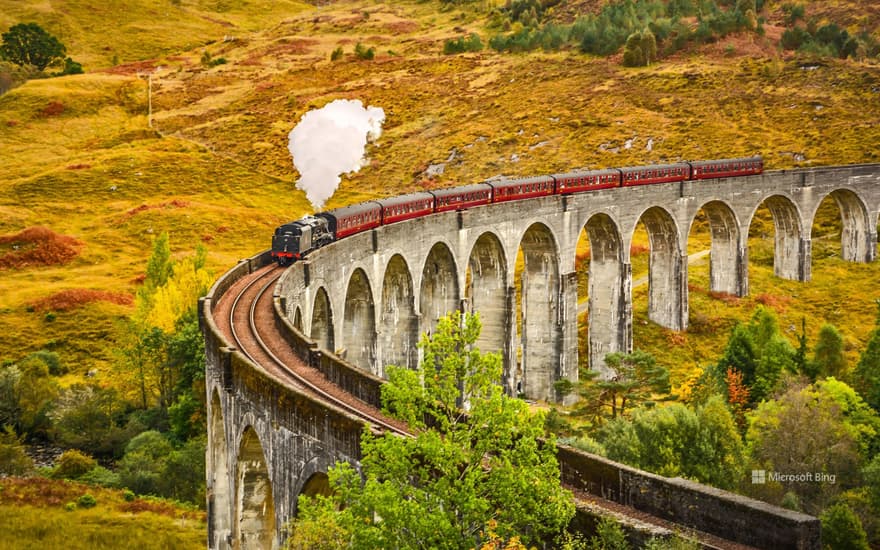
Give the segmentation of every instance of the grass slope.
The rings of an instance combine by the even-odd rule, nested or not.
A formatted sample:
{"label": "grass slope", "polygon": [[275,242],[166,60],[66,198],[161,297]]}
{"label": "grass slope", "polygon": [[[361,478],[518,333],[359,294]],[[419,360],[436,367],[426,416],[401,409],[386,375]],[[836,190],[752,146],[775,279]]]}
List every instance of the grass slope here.
{"label": "grass slope", "polygon": [[[164,501],[139,498],[126,502],[122,491],[96,488],[72,482],[34,478],[4,478],[0,483],[0,547],[11,550],[38,548],[63,548],[73,550],[135,548],[147,550],[196,549],[205,547],[205,517],[203,512],[189,511]],[[86,494],[92,495],[98,503],[90,509],[76,506],[77,499]]]}
{"label": "grass slope", "polygon": [[[492,51],[454,56],[442,56],[443,40],[475,31],[488,38],[481,12],[410,0],[388,4],[365,1],[339,2],[316,9],[293,2],[180,0],[161,2],[106,2],[99,8],[74,0],[45,3],[0,1],[0,27],[33,17],[60,35],[74,58],[86,61],[86,69],[108,67],[113,56],[132,63],[78,76],[32,81],[0,98],[0,237],[40,225],[82,243],[75,257],[63,264],[0,269],[0,358],[13,359],[42,348],[57,349],[76,373],[110,365],[117,320],[131,311],[128,306],[97,300],[47,316],[45,302],[67,291],[98,291],[134,295],[155,234],[170,231],[175,254],[184,254],[202,241],[210,247],[210,264],[218,274],[239,258],[266,247],[272,227],[312,210],[293,184],[298,176],[286,151],[287,134],[305,112],[337,98],[356,98],[385,109],[387,119],[380,142],[369,149],[370,165],[345,179],[328,207],[402,192],[474,182],[496,175],[527,175],[591,167],[619,166],[672,160],[764,154],[768,168],[876,162],[880,129],[880,69],[875,62],[844,61],[807,59],[783,55],[769,38],[744,35],[685,52],[648,68],[625,69],[614,59],[597,59],[571,51],[503,56]],[[852,266],[827,258],[814,263],[814,283],[791,285],[764,275],[753,251],[751,297],[733,305],[701,294],[700,265],[692,266],[691,320],[719,319],[706,334],[668,335],[662,328],[642,324],[645,289],[636,289],[635,343],[680,364],[679,380],[718,353],[733,319],[747,317],[751,303],[762,293],[786,295],[784,327],[803,316],[840,323],[854,354],[865,340],[873,313],[869,295],[852,297],[844,312],[857,311],[858,323],[850,323],[822,304],[830,300],[821,279],[827,265],[842,288],[859,288],[876,273],[876,266]],[[831,15],[850,14],[875,27],[877,18],[871,10],[858,14],[853,3],[837,2]],[[136,71],[155,70],[152,89],[153,126],[147,122],[147,84]],[[377,49],[375,61],[358,60],[352,53],[357,42]],[[205,51],[229,62],[209,69],[198,62]],[[428,179],[427,166],[445,161],[444,174]],[[646,255],[634,255],[634,272],[647,269]],[[344,59],[331,63],[330,52],[342,46]],[[12,243],[0,246],[0,254],[16,254]],[[697,346],[683,361],[679,347]],[[780,7],[771,3],[771,19]]]}

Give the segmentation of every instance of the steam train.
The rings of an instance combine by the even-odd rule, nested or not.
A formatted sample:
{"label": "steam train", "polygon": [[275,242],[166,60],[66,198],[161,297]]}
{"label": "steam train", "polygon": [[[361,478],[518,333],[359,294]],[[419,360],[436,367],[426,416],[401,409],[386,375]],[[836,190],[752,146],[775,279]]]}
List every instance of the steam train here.
{"label": "steam train", "polygon": [[276,229],[272,239],[271,257],[280,265],[286,265],[301,258],[313,250],[339,239],[380,226],[440,212],[459,210],[490,204],[553,195],[564,195],[617,187],[626,187],[693,180],[701,180],[761,174],[763,170],[763,160],[761,156],[756,157],[686,162],[578,172],[487,182],[451,188],[409,194],[373,201],[369,201],[324,212],[282,225]]}

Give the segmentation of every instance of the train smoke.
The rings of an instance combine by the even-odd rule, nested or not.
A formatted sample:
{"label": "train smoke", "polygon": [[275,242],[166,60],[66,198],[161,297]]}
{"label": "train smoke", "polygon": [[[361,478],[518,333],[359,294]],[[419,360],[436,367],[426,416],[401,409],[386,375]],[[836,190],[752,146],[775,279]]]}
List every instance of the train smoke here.
{"label": "train smoke", "polygon": [[301,176],[296,184],[297,188],[305,191],[307,198],[316,210],[321,209],[340,184],[340,174],[357,172],[365,163],[365,149],[367,142],[376,140],[381,134],[381,128],[386,116],[382,108],[370,106],[365,108],[360,100],[335,100],[322,108],[307,112],[289,134],[289,149],[295,166]]}

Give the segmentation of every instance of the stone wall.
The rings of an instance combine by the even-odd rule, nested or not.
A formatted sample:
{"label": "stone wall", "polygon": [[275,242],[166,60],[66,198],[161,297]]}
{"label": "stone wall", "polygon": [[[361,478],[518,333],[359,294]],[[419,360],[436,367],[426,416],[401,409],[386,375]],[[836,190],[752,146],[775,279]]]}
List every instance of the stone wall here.
{"label": "stone wall", "polygon": [[712,534],[722,538],[758,548],[802,550],[820,550],[820,523],[817,518],[777,507],[757,500],[679,478],[667,478],[632,468],[601,457],[559,445],[558,454],[563,482],[572,487],[639,510],[686,527]]}

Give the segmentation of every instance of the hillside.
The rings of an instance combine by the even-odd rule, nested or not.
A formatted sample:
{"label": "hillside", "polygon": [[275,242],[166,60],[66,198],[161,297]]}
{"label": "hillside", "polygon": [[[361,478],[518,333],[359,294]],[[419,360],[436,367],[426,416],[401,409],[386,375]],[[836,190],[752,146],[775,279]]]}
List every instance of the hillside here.
{"label": "hillside", "polygon": [[[768,169],[880,161],[875,145],[880,139],[880,67],[875,59],[860,61],[819,58],[781,51],[772,32],[735,34],[703,46],[690,46],[646,68],[624,68],[618,56],[594,57],[566,47],[559,52],[442,54],[444,41],[476,31],[487,42],[486,13],[466,4],[443,7],[436,2],[337,2],[317,8],[294,2],[171,0],[160,9],[151,2],[105,2],[99,10],[84,2],[25,3],[0,0],[0,29],[32,17],[57,34],[88,71],[83,75],[32,81],[0,97],[0,213],[0,255],[10,266],[0,266],[0,358],[15,360],[42,347],[59,351],[77,377],[94,367],[102,371],[111,364],[117,320],[131,312],[127,300],[138,289],[153,235],[168,230],[176,253],[183,254],[204,242],[215,274],[268,245],[271,228],[312,209],[294,183],[298,176],[287,152],[287,134],[306,111],[343,97],[384,108],[387,118],[379,144],[370,148],[370,165],[344,180],[328,207],[420,189],[470,183],[501,174],[509,176],[688,159],[764,154]],[[695,347],[678,369],[677,384],[716,354],[733,319],[746,317],[760,293],[785,296],[784,327],[807,315],[810,319],[834,321],[844,332],[853,358],[863,343],[873,317],[872,296],[857,291],[878,278],[877,266],[849,266],[832,258],[814,263],[814,285],[778,284],[761,262],[752,262],[752,296],[733,305],[692,293],[692,313],[713,319],[715,330],[679,336],[637,321],[635,341],[670,362],[683,360],[674,345]],[[878,14],[865,2],[835,2],[832,9],[813,1],[806,12],[875,30]],[[858,315],[858,322],[848,322],[826,292],[835,282],[848,289],[846,313]],[[66,252],[19,261],[24,251],[67,243]],[[33,227],[49,228],[42,241],[27,242],[18,233]],[[358,42],[375,49],[375,60],[361,60],[353,52]],[[781,2],[766,6],[768,26],[781,19]],[[148,73],[152,73],[152,127],[148,124]],[[445,163],[441,176],[428,178],[428,165]],[[637,316],[645,306],[644,290],[635,290]],[[334,63],[329,56],[340,46],[346,55]],[[705,287],[696,265],[691,284]],[[202,59],[226,61],[210,67]]]}

